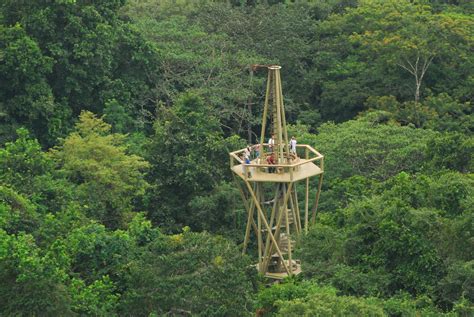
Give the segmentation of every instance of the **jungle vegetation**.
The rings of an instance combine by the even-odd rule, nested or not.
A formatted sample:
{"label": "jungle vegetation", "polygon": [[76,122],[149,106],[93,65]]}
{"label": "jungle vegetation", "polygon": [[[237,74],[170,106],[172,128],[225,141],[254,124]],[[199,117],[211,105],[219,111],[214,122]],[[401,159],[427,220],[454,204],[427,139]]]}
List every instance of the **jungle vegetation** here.
{"label": "jungle vegetation", "polygon": [[[253,316],[472,316],[474,312],[474,53],[474,6],[470,0],[38,0],[29,1],[1,0],[0,5],[0,316]],[[281,64],[284,96],[290,133],[325,155],[325,178],[316,222],[301,239],[297,251],[305,272],[299,276],[270,287],[252,267],[253,255],[240,255],[246,217],[228,167],[228,153],[254,141],[259,130],[266,74],[262,71],[251,74],[249,64]]]}

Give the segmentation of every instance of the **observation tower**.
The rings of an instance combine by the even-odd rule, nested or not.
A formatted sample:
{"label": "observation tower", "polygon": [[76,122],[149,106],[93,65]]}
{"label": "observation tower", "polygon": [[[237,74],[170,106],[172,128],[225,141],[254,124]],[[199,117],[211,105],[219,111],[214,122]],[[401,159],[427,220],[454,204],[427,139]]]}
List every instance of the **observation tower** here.
{"label": "observation tower", "polygon": [[[301,273],[300,261],[293,258],[292,252],[298,239],[302,232],[306,232],[309,224],[309,196],[315,195],[312,211],[311,221],[314,222],[321,190],[324,168],[324,157],[311,146],[304,144],[299,144],[291,148],[287,130],[280,75],[280,65],[253,65],[253,70],[264,68],[268,69],[268,74],[260,139],[260,143],[252,146],[254,155],[246,163],[245,158],[248,154],[248,150],[242,149],[230,153],[230,165],[236,185],[239,189],[244,206],[247,212],[247,221],[243,246],[243,253],[245,253],[250,239],[256,239],[258,258],[257,268],[259,272],[272,279],[280,279]],[[310,183],[313,179],[317,181],[317,190],[310,191]],[[300,203],[298,195],[302,196],[304,192],[304,202]],[[301,183],[305,187],[297,190]]]}

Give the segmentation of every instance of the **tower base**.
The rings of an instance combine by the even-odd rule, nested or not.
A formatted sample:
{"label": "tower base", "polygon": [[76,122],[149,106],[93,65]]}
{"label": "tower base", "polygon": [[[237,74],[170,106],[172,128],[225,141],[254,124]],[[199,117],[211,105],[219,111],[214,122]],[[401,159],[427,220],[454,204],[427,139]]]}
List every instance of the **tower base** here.
{"label": "tower base", "polygon": [[[283,269],[282,270],[278,270],[274,272],[269,271],[265,272],[265,277],[271,279],[277,280],[281,280],[286,278],[291,275],[289,274]],[[299,260],[292,260],[292,276],[296,276],[302,273],[301,265]],[[285,259],[285,263],[289,266],[289,261]],[[258,271],[258,264],[255,265],[257,269]]]}

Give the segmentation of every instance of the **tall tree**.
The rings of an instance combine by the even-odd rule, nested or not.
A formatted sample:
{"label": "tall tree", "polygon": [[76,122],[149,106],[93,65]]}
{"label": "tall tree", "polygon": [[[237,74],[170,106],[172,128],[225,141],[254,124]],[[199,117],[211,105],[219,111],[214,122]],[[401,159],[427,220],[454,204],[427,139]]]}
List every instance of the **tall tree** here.
{"label": "tall tree", "polygon": [[[246,122],[253,121],[252,113],[247,111],[248,101],[254,94],[255,86],[260,87],[261,79],[249,80],[249,73],[250,65],[262,59],[252,50],[243,49],[232,37],[218,29],[209,29],[201,25],[202,17],[194,17],[201,11],[203,5],[190,2],[183,2],[177,6],[171,2],[151,0],[138,3],[131,3],[124,8],[125,14],[133,21],[134,25],[153,45],[159,55],[161,76],[153,83],[153,99],[156,103],[163,102],[168,106],[172,105],[183,92],[190,90],[198,94],[205,100],[207,104],[213,107],[223,126],[234,132],[241,132],[246,126]],[[231,8],[223,4],[217,4],[218,8]],[[215,19],[225,10],[214,14]]]}
{"label": "tall tree", "polygon": [[[5,64],[0,60],[0,98],[4,95],[8,106],[16,105],[19,111],[9,114],[11,118],[21,124],[27,124],[44,145],[54,145],[57,137],[63,137],[72,127],[74,118],[83,110],[89,110],[102,114],[107,103],[116,101],[123,107],[126,114],[137,118],[136,124],[127,126],[127,131],[143,127],[152,108],[149,98],[149,88],[159,73],[158,54],[137,31],[119,17],[118,10],[125,4],[124,0],[104,1],[55,1],[51,3],[42,1],[22,2],[8,0],[1,3],[0,10],[0,37],[5,39],[0,46],[2,56],[5,44]],[[25,34],[19,42],[19,28]],[[20,108],[28,107],[35,111],[26,112]],[[19,80],[18,84],[12,85],[13,81]],[[17,97],[11,100],[12,94]],[[21,48],[21,52],[14,52]]]}
{"label": "tall tree", "polygon": [[[376,58],[375,63],[388,63],[399,67],[411,75],[413,84],[410,90],[414,96],[415,106],[415,117],[417,117],[416,104],[420,102],[423,84],[428,76],[428,72],[434,63],[439,64],[433,67],[439,68],[448,61],[451,65],[468,67],[472,69],[474,60],[467,52],[473,41],[469,34],[474,33],[474,19],[468,15],[456,14],[445,12],[434,14],[430,6],[418,5],[403,1],[390,2],[374,1],[368,1],[364,7],[366,13],[376,12],[383,15],[384,19],[379,18],[371,22],[368,29],[351,37],[357,44],[368,48]],[[420,125],[419,120],[414,123]],[[436,79],[432,77],[431,82]]]}
{"label": "tall tree", "polygon": [[0,143],[13,138],[16,124],[26,124],[37,135],[48,135],[54,128],[54,121],[51,117],[57,110],[52,91],[47,80],[52,71],[53,60],[43,54],[37,41],[27,35],[24,28],[19,24],[9,27],[0,25],[0,118],[2,125],[0,132]]}
{"label": "tall tree", "polygon": [[242,256],[234,244],[224,238],[212,236],[208,233],[190,233],[189,228],[185,228],[183,233],[170,236],[161,235],[156,238],[144,249],[140,259],[131,263],[121,309],[121,314],[147,315],[151,313],[166,314],[184,314],[196,316],[250,316],[252,285],[256,276],[247,271],[249,263],[247,258]]}
{"label": "tall tree", "polygon": [[110,227],[120,227],[128,217],[127,213],[133,210],[132,201],[144,193],[147,186],[143,171],[150,165],[139,156],[127,154],[125,143],[125,135],[110,132],[111,126],[90,112],[82,112],[74,131],[57,146],[51,153],[59,168],[70,181],[75,184],[78,197],[91,217],[100,221]]}
{"label": "tall tree", "polygon": [[70,307],[71,300],[64,283],[65,277],[64,271],[57,267],[52,260],[49,255],[42,255],[40,250],[36,245],[32,236],[27,234],[9,235],[2,229],[0,229],[0,277],[2,281],[0,285],[0,299],[2,303],[1,310],[1,314],[22,316],[29,315],[68,315],[72,314]]}
{"label": "tall tree", "polygon": [[[469,52],[472,42],[471,32],[474,24],[471,16],[448,11],[435,14],[430,6],[419,2],[364,0],[355,8],[349,8],[343,14],[333,15],[318,24],[316,41],[314,43],[314,59],[315,66],[313,74],[314,86],[313,95],[325,119],[346,120],[365,108],[364,103],[369,95],[393,95],[400,101],[419,100],[427,89],[450,94],[462,100],[470,99],[473,95],[465,89],[470,85],[473,59]],[[447,74],[449,78],[440,74]]]}
{"label": "tall tree", "polygon": [[[210,194],[228,174],[227,154],[228,152],[227,145],[231,144],[237,149],[239,145],[239,139],[234,137],[225,139],[218,120],[211,108],[205,104],[201,98],[192,94],[185,94],[169,109],[161,108],[155,124],[155,134],[152,138],[148,149],[147,160],[153,165],[147,179],[153,186],[148,194],[150,218],[159,223],[165,223],[169,225],[184,224],[199,228],[200,224],[192,222],[196,212],[188,205],[195,196]],[[198,206],[195,201],[193,206]]]}

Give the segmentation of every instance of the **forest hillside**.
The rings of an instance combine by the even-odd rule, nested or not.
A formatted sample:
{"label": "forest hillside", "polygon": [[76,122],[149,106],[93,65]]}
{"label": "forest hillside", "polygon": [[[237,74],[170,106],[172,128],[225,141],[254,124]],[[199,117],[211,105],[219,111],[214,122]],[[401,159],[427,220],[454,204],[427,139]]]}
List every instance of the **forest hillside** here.
{"label": "forest hillside", "polygon": [[[75,0],[32,1],[2,0],[0,4],[0,316],[469,316],[474,316],[474,6],[470,0]],[[298,241],[295,252],[304,273],[272,285],[255,270],[256,245],[253,239],[245,256],[242,252],[247,214],[229,168],[229,153],[259,141],[267,72],[250,70],[252,64],[280,64],[288,132],[324,155],[325,175],[315,223]]]}

